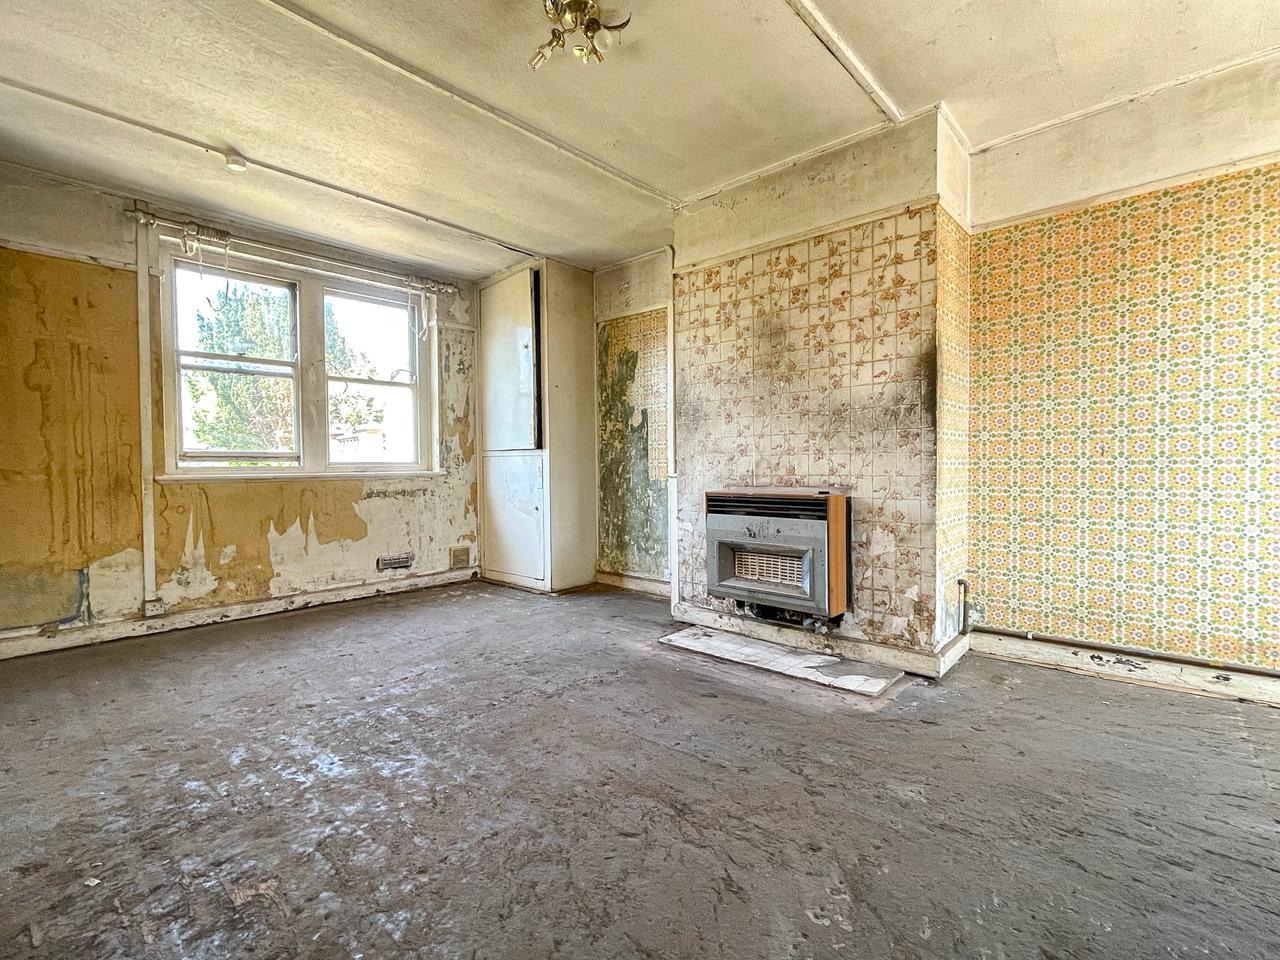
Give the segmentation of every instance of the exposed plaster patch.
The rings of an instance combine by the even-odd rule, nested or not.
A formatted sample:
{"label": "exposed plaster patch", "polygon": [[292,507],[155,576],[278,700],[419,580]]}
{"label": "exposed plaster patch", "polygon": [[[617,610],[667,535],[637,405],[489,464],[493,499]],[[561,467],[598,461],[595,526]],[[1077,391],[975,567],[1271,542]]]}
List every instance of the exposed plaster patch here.
{"label": "exposed plaster patch", "polygon": [[90,617],[94,622],[119,620],[137,616],[143,602],[143,585],[142,552],[136,548],[131,548],[93,562],[88,569]]}
{"label": "exposed plaster patch", "polygon": [[451,299],[448,308],[448,315],[456,322],[461,324],[470,325],[471,321],[469,313],[470,301],[464,300],[459,296],[455,295]]}
{"label": "exposed plaster patch", "polygon": [[881,528],[877,527],[872,530],[868,552],[870,556],[878,556],[890,553],[896,552],[896,540],[893,535]]}
{"label": "exposed plaster patch", "polygon": [[205,560],[205,548],[203,532],[196,536],[194,517],[188,526],[184,549],[178,565],[169,580],[158,587],[158,592],[167,607],[172,607],[186,600],[201,598],[213,592],[218,587],[218,579],[209,569]]}

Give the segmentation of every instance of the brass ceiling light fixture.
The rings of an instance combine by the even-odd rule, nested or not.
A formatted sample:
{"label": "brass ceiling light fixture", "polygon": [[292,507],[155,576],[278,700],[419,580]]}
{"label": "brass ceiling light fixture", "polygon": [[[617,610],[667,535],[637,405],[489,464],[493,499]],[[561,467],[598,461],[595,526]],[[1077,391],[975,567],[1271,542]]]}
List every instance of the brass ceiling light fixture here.
{"label": "brass ceiling light fixture", "polygon": [[611,48],[618,40],[617,34],[630,23],[631,17],[618,24],[607,25],[602,22],[602,15],[596,0],[543,0],[547,17],[555,25],[551,32],[551,39],[539,47],[528,63],[531,68],[536,70],[545,63],[555,49],[564,49],[566,36],[581,30],[586,42],[572,47],[573,53],[585,64],[592,61],[603,62],[603,53]]}

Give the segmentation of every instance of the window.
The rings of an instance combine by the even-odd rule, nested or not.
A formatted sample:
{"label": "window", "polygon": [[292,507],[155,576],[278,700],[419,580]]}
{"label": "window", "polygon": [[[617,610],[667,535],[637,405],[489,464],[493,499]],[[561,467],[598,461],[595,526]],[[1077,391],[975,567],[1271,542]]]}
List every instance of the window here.
{"label": "window", "polygon": [[180,374],[177,397],[181,425],[178,466],[299,466],[301,461],[298,444],[296,298],[293,286],[220,272],[215,274],[179,264],[174,271],[177,358]]}
{"label": "window", "polygon": [[408,305],[327,291],[324,304],[325,353],[328,395],[329,460],[335,463],[412,463],[417,461],[417,355],[413,317]]}
{"label": "window", "polygon": [[275,476],[347,473],[404,473],[433,469],[431,453],[434,375],[435,337],[431,298],[362,278],[371,272],[352,267],[353,279],[337,278],[327,261],[325,271],[226,256],[218,249],[204,264],[175,252],[162,256],[162,276],[166,281],[164,341],[168,378],[165,385],[165,433],[168,473],[184,476]]}

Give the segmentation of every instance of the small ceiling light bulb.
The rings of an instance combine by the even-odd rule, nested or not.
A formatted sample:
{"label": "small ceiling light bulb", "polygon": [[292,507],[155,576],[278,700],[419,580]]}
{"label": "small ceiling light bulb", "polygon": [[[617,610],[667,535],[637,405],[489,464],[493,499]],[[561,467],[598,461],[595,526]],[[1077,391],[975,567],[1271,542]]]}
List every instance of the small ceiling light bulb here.
{"label": "small ceiling light bulb", "polygon": [[530,68],[535,71],[547,61],[553,49],[551,43],[543,43],[535,52],[529,61]]}
{"label": "small ceiling light bulb", "polygon": [[612,48],[615,42],[614,32],[602,26],[593,35],[592,40],[596,48],[602,53],[606,52]]}
{"label": "small ceiling light bulb", "polygon": [[225,157],[226,166],[229,171],[240,173],[247,171],[248,167],[248,161],[243,157],[235,153],[227,153]]}

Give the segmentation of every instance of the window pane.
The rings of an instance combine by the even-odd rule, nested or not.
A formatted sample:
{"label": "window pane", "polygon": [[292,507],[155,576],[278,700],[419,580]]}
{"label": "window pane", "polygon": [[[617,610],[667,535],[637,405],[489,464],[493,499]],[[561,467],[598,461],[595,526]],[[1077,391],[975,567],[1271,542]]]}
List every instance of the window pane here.
{"label": "window pane", "polygon": [[411,347],[410,313],[407,306],[372,302],[351,297],[329,294],[324,299],[326,365],[330,375],[356,378],[413,383],[414,362]]}
{"label": "window pane", "polygon": [[176,312],[179,350],[250,356],[269,359],[292,360],[294,356],[292,329],[291,289],[284,285],[238,279],[208,268],[202,273],[184,264],[175,269]]}
{"label": "window pane", "polygon": [[182,443],[184,451],[193,452],[206,450],[287,453],[294,453],[294,385],[291,377],[272,377],[247,374],[184,369],[182,373]]}
{"label": "window pane", "polygon": [[415,390],[411,387],[356,384],[339,380],[329,380],[329,460],[335,463],[413,463],[417,461],[416,443]]}

